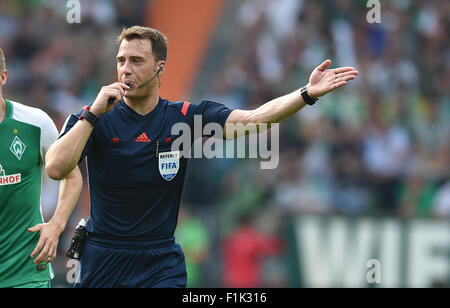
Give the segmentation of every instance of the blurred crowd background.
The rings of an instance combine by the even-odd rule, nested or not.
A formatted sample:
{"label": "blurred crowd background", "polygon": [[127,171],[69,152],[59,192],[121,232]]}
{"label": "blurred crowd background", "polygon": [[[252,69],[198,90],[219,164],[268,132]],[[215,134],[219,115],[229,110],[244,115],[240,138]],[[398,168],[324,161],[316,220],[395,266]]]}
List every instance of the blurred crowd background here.
{"label": "blurred crowd background", "polygon": [[[261,170],[256,159],[194,159],[190,162],[176,236],[186,253],[190,287],[212,286],[285,287],[296,286],[289,277],[290,269],[286,260],[289,244],[285,230],[288,222],[297,216],[307,214],[353,217],[391,217],[402,220],[413,218],[450,220],[450,2],[434,0],[381,1],[381,23],[368,23],[366,1],[332,0],[311,1],[303,0],[227,0],[208,52],[214,52],[214,44],[221,44],[220,61],[209,62],[215,55],[208,54],[189,95],[178,99],[194,102],[204,98],[217,100],[232,108],[251,109],[307,84],[311,70],[329,57],[334,66],[355,66],[361,74],[346,87],[324,96],[314,107],[307,107],[280,125],[280,163],[275,170]],[[0,47],[4,50],[9,77],[3,93],[6,98],[46,110],[60,129],[66,117],[94,100],[101,86],[115,81],[115,39],[123,26],[144,25],[147,1],[105,0],[81,1],[82,22],[76,25],[67,23],[65,1],[49,0],[1,0],[0,5]],[[88,196],[86,181],[84,190],[66,231],[61,238],[59,256],[53,264],[57,275],[53,286],[68,287],[65,253],[74,227],[80,218],[88,213]],[[50,219],[56,204],[58,183],[47,180],[44,184],[42,199],[44,216]]]}

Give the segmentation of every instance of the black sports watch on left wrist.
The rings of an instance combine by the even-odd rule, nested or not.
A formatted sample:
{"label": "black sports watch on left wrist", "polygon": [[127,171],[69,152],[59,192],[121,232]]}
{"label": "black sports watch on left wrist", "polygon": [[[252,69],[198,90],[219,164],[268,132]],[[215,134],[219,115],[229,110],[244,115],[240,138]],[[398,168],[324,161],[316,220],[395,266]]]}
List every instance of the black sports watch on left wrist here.
{"label": "black sports watch on left wrist", "polygon": [[79,117],[79,120],[83,120],[84,119],[90,123],[91,123],[94,127],[99,117],[91,112],[89,106],[84,106],[83,109],[83,111]]}
{"label": "black sports watch on left wrist", "polygon": [[300,92],[302,97],[306,104],[310,105],[314,105],[319,99],[320,98],[314,98],[310,97],[307,91],[307,86],[305,86],[301,88]]}

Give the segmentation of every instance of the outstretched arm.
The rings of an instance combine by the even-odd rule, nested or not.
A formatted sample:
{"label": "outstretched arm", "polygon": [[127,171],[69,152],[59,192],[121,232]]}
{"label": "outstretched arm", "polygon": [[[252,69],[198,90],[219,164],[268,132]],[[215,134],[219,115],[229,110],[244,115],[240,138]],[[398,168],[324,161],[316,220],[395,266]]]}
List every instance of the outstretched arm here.
{"label": "outstretched arm", "polygon": [[[289,117],[304,107],[305,103],[300,93],[300,88],[298,90],[272,100],[253,110],[234,110],[229,116],[225,124],[224,137],[230,139],[242,136],[249,132],[248,126],[254,126],[257,132],[269,128],[272,123],[278,123]],[[323,96],[329,92],[346,85],[349,80],[355,79],[359,72],[354,67],[342,67],[334,69],[328,69],[331,65],[332,61],[328,59],[314,69],[310,76],[308,85],[306,85],[308,94],[312,98],[317,98]],[[243,124],[238,126],[235,124]]]}

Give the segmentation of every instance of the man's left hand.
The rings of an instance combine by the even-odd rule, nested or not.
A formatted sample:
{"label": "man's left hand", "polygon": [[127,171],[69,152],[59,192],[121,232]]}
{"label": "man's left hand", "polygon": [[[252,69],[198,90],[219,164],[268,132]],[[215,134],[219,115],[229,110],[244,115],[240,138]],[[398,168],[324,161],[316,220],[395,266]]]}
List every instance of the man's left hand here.
{"label": "man's left hand", "polygon": [[321,64],[315,68],[310,76],[309,80],[309,84],[307,86],[308,95],[313,98],[317,98],[324,95],[333,90],[346,85],[347,81],[355,79],[359,72],[355,68],[351,67],[342,67],[334,69],[329,69],[332,62],[329,58]]}

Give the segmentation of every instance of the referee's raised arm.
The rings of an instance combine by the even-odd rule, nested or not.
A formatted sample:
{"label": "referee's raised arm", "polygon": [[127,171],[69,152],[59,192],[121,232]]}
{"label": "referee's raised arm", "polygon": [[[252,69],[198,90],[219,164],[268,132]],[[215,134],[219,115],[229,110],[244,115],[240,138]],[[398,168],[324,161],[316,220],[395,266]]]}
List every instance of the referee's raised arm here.
{"label": "referee's raised arm", "polygon": [[[95,119],[112,109],[114,105],[120,101],[124,95],[124,89],[129,89],[128,85],[118,82],[102,88],[91,108],[86,108],[75,125],[65,134],[60,138],[51,146],[46,155],[46,165],[45,170],[49,177],[55,180],[62,180],[73,170],[80,160],[81,155],[92,132],[94,127]],[[114,103],[108,102],[109,98],[114,98]]]}
{"label": "referee's raised arm", "polygon": [[[280,97],[274,99],[253,110],[234,110],[229,116],[225,124],[224,135],[225,139],[231,139],[242,136],[250,131],[248,127],[253,125],[256,129],[252,130],[258,133],[265,129],[270,128],[271,124],[280,122],[293,115],[307,105],[312,105],[322,96],[338,88],[345,86],[348,81],[355,79],[359,72],[353,67],[342,67],[330,69],[332,61],[327,59],[313,70],[311,74],[307,85],[298,89],[295,91]],[[235,125],[240,123],[244,125]]]}

